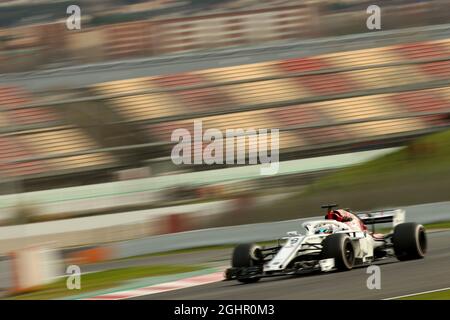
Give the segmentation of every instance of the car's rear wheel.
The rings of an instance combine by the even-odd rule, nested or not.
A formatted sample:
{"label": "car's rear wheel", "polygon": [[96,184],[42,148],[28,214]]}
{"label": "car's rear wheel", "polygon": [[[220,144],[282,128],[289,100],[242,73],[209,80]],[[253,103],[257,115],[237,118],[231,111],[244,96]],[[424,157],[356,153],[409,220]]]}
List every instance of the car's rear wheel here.
{"label": "car's rear wheel", "polygon": [[343,271],[349,270],[353,268],[355,261],[355,252],[353,244],[349,236],[343,233],[336,233],[338,234],[333,234],[325,238],[322,243],[322,255],[323,259],[333,258],[335,262],[335,266],[338,270]]}
{"label": "car's rear wheel", "polygon": [[[236,246],[233,252],[232,259],[232,264],[231,262],[233,268],[246,268],[256,266],[261,263],[261,255],[260,248],[254,244],[250,243],[240,244]],[[243,283],[251,283],[256,282],[261,279],[259,277],[239,278],[238,276],[237,280]]]}
{"label": "car's rear wheel", "polygon": [[427,248],[427,240],[426,236],[425,229],[422,225],[415,223],[403,223],[397,225],[394,229],[392,240],[396,257],[401,261],[417,259],[421,259],[425,256]]}

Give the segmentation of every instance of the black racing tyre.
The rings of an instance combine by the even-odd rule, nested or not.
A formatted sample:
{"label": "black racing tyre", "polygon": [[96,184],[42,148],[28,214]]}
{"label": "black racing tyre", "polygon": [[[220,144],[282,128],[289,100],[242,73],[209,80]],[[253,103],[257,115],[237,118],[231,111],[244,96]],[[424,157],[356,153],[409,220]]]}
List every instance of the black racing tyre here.
{"label": "black racing tyre", "polygon": [[415,223],[402,223],[395,226],[392,238],[392,240],[396,257],[401,261],[411,260],[416,259],[420,259],[424,257],[426,253],[427,249],[427,239],[425,229],[422,225]]}
{"label": "black racing tyre", "polygon": [[[261,258],[260,254],[259,247],[252,243],[247,243],[245,244],[240,244],[236,246],[233,252],[232,259],[232,267],[237,268],[242,268],[255,266],[260,263],[259,259]],[[251,283],[256,282],[261,279],[257,277],[250,278],[238,278],[237,280],[244,283]]]}
{"label": "black racing tyre", "polygon": [[355,252],[353,244],[351,240],[347,234],[342,233],[332,234],[325,238],[322,243],[322,259],[334,258],[335,262],[335,267],[340,271],[344,271],[352,269],[355,263]]}
{"label": "black racing tyre", "polygon": [[260,280],[260,278],[258,277],[253,277],[251,278],[238,278],[237,281],[247,284],[252,283],[254,283]]}

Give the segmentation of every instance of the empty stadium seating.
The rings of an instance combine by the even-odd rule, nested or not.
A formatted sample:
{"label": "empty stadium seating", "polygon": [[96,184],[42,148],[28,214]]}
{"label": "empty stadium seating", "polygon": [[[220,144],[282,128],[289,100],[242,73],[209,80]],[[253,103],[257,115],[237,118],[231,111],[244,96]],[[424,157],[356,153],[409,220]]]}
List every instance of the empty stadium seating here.
{"label": "empty stadium seating", "polygon": [[0,137],[0,147],[2,151],[0,154],[0,173],[3,177],[7,176],[26,175],[38,174],[43,172],[49,169],[43,161],[28,161],[20,163],[10,163],[17,159],[30,158],[33,154],[21,140],[20,138],[16,137]]}
{"label": "empty stadium seating", "polygon": [[[75,152],[80,152],[91,149],[95,149],[99,147],[82,129],[70,129],[63,126],[53,126],[64,123],[60,113],[48,107],[36,107],[19,109],[15,108],[35,102],[30,94],[19,88],[11,86],[0,87],[0,130],[5,129],[4,134],[0,136],[0,176],[13,176],[17,175],[30,176],[41,174],[53,174],[57,172],[100,166],[114,162],[110,155],[104,154],[76,155],[60,158],[33,160],[51,155],[60,155]],[[46,129],[41,132],[35,129]],[[14,132],[19,128],[21,132]]]}
{"label": "empty stadium seating", "polygon": [[[319,127],[281,132],[279,146],[283,149],[303,147],[334,142],[373,138],[389,135],[423,130],[432,126],[446,124],[448,120],[443,115],[411,118],[398,118],[360,123],[353,122],[373,117],[385,117],[414,112],[432,112],[449,110],[450,104],[447,87],[424,90],[407,89],[409,85],[423,86],[434,81],[449,80],[449,71],[450,39],[420,43],[335,53],[316,56],[197,71],[186,73],[118,81],[97,85],[92,88],[95,94],[122,94],[144,90],[155,91],[144,95],[134,95],[109,99],[109,105],[127,120],[154,120],[146,127],[150,136],[159,141],[169,141],[171,132],[177,128],[187,128],[191,131],[193,120],[202,120],[204,129],[213,128],[223,130],[233,128],[281,128],[322,123],[341,124],[334,127]],[[326,97],[325,101],[299,104],[291,103],[287,106],[277,107],[279,103]],[[259,105],[262,110],[235,112],[241,107],[253,107],[257,110]],[[165,117],[180,115],[184,120],[171,121]],[[366,93],[362,96],[351,97],[356,91]],[[336,97],[346,93],[349,98]],[[395,88],[406,88],[397,93]],[[221,115],[214,115],[214,111],[218,111]],[[203,112],[201,116],[195,112]]]}
{"label": "empty stadium seating", "polygon": [[[100,83],[86,88],[87,95],[100,95],[98,106],[107,108],[124,122],[139,122],[132,129],[145,134],[148,141],[170,142],[174,129],[185,128],[192,132],[194,120],[202,120],[203,130],[215,128],[224,133],[228,129],[280,129],[280,152],[326,147],[338,143],[363,143],[395,136],[407,135],[449,125],[450,93],[449,73],[450,39],[346,52],[221,68]],[[0,158],[0,173],[8,175],[29,175],[57,171],[70,171],[113,165],[116,161],[111,154],[97,153],[80,155],[76,153],[101,147],[87,132],[68,123],[57,125],[59,114],[50,108],[36,108],[14,109],[30,102],[32,98],[17,88],[0,88],[0,129],[7,127],[19,127],[38,124],[49,129],[43,132],[30,129],[20,134],[0,135],[0,145],[5,151]],[[31,160],[42,155],[54,155],[43,160]],[[29,161],[13,162],[18,159],[30,158]]]}
{"label": "empty stadium seating", "polygon": [[[296,147],[312,146],[323,143],[354,140],[406,132],[412,132],[445,122],[441,116],[420,118],[410,118],[374,121],[370,118],[395,116],[410,112],[445,111],[450,109],[450,101],[443,96],[450,88],[426,90],[411,93],[400,93],[366,96],[320,102],[280,108],[274,108],[215,116],[189,119],[180,121],[166,122],[148,126],[151,136],[161,141],[170,141],[171,132],[178,128],[186,128],[192,132],[193,120],[202,120],[203,130],[214,128],[224,131],[228,129],[239,128],[269,129],[274,128],[283,129],[295,126],[310,125],[325,123],[332,124],[336,122],[336,126],[321,128],[306,128],[302,130],[285,131],[280,133],[280,148],[285,149]],[[363,123],[350,123],[359,120]],[[428,104],[423,101],[429,97]],[[372,120],[367,123],[363,120]]]}
{"label": "empty stadium seating", "polygon": [[419,62],[424,59],[444,59],[450,57],[450,40],[433,42],[419,44],[391,46],[384,48],[369,49],[328,54],[315,57],[293,59],[205,70],[167,76],[141,78],[104,83],[93,87],[96,94],[119,94],[137,92],[145,90],[156,91],[153,93],[116,98],[110,100],[115,109],[126,118],[132,120],[151,119],[173,115],[227,108],[231,106],[245,106],[280,102],[329,95],[350,93],[356,90],[371,90],[405,86],[415,84],[425,84],[435,80],[448,79],[450,64],[448,60],[440,61],[429,60],[425,63],[410,63],[415,61]]}
{"label": "empty stadium seating", "polygon": [[56,127],[52,127],[47,131],[38,133],[28,132],[15,136],[0,137],[0,146],[2,150],[0,158],[0,176],[5,176],[47,174],[54,174],[62,172],[72,172],[75,170],[95,168],[114,163],[112,156],[106,153],[80,154],[72,154],[88,150],[99,149],[98,145],[80,129],[67,129]]}
{"label": "empty stadium seating", "polygon": [[14,109],[15,107],[19,107],[31,103],[33,100],[25,91],[19,88],[11,86],[0,86],[0,129],[7,126],[26,126],[42,124],[49,125],[57,123],[60,118],[58,114],[49,108],[42,107],[19,109]]}
{"label": "empty stadium seating", "polygon": [[[98,148],[94,141],[87,136],[81,129],[65,129],[53,128],[56,130],[40,133],[35,133],[21,136],[22,140],[29,145],[31,150],[36,154],[44,155],[47,154],[54,155],[69,154]],[[54,170],[76,169],[81,167],[85,168],[105,164],[112,161],[110,156],[98,153],[92,154],[66,156],[62,158],[46,159],[45,161]]]}

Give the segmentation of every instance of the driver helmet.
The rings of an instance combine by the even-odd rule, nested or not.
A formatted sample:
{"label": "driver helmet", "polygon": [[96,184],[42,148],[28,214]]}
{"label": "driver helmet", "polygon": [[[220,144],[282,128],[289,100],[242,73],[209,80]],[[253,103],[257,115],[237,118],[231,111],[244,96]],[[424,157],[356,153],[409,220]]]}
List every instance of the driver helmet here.
{"label": "driver helmet", "polygon": [[314,232],[317,234],[332,233],[333,231],[331,227],[329,226],[324,226],[319,228]]}

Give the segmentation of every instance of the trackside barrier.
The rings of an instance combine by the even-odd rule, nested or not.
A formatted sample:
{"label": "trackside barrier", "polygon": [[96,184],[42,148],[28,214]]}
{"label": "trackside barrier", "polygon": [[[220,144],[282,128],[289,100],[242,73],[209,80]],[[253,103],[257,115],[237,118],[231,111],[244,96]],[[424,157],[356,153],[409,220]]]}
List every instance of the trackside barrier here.
{"label": "trackside barrier", "polygon": [[[315,219],[320,219],[324,216],[317,216],[305,218],[285,221],[252,224],[197,230],[149,237],[120,242],[111,245],[114,249],[114,258],[118,259],[159,252],[197,247],[249,242],[254,242],[279,239],[289,231],[301,231],[301,223],[308,220]],[[428,223],[440,221],[450,220],[450,201],[444,202],[408,206],[403,208],[406,212],[406,222]],[[381,223],[380,227],[390,227],[393,223],[389,223],[385,225]]]}
{"label": "trackside barrier", "polygon": [[312,218],[301,219],[285,221],[223,227],[198,230],[161,235],[115,243],[111,245],[114,251],[114,258],[118,259],[142,255],[159,252],[182,249],[205,246],[228,244],[240,242],[253,242],[276,239],[285,234],[286,232],[300,229],[301,222]]}
{"label": "trackside barrier", "polygon": [[[83,264],[97,263],[99,262],[111,260],[117,256],[115,252],[116,248],[114,245],[98,245],[93,247],[85,248],[68,253],[65,257],[66,263]],[[158,235],[176,233],[185,231],[196,227],[193,223],[194,220],[191,214],[169,214],[171,215],[160,217],[159,219],[150,221],[148,221],[156,226],[153,232]]]}
{"label": "trackside barrier", "polygon": [[67,254],[66,261],[72,264],[83,264],[96,263],[109,260],[113,257],[112,251],[113,249],[112,247],[100,246],[96,246],[96,247],[85,249],[80,250]]}

